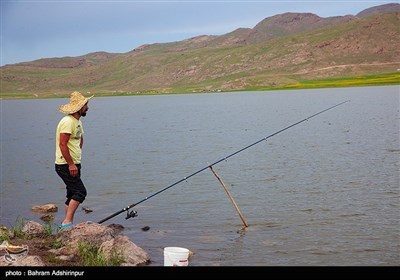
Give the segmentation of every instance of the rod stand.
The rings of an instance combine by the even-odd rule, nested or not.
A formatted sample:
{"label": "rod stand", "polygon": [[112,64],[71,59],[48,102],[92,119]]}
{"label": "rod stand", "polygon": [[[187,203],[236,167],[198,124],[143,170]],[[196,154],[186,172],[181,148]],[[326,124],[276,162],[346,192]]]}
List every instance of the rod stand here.
{"label": "rod stand", "polygon": [[247,222],[244,218],[244,217],[229,191],[222,180],[217,174],[213,168],[212,165],[209,165],[209,167],[212,172],[217,179],[220,183],[223,188],[231,201],[234,207],[238,213],[243,223],[245,228],[249,226]]}

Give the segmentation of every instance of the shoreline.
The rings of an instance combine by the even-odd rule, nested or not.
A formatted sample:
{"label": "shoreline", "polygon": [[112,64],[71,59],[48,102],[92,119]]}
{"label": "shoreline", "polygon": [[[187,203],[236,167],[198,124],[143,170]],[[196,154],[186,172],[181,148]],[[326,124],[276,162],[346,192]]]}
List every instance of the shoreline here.
{"label": "shoreline", "polygon": [[[266,91],[289,90],[319,89],[340,88],[361,87],[384,86],[400,86],[400,72],[396,73],[392,73],[369,76],[355,77],[305,81],[295,84],[283,86],[247,88],[243,89],[229,90],[228,91],[217,89],[218,90],[191,91],[193,92],[178,89],[175,91],[163,91],[152,90],[140,92],[123,91],[113,92],[86,92],[92,94],[93,94],[97,97],[131,96],[143,96],[166,95],[191,94],[216,93],[223,93],[244,92],[248,91],[253,92]],[[41,94],[33,93],[1,93],[0,100],[40,99],[63,98],[68,98],[71,93],[45,93]]]}

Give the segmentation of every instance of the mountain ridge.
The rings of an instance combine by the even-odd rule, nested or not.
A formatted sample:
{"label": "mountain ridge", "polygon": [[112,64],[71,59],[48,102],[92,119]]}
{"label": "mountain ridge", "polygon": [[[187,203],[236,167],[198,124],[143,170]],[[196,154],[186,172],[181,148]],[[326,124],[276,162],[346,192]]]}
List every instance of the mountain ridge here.
{"label": "mountain ridge", "polygon": [[34,93],[38,95],[52,93],[62,94],[76,89],[102,93],[125,92],[156,92],[160,93],[179,92],[228,91],[284,86],[297,83],[302,80],[387,73],[395,73],[400,67],[400,53],[397,47],[400,41],[400,31],[398,27],[400,20],[400,4],[387,4],[363,10],[355,16],[349,15],[323,18],[311,13],[284,13],[265,18],[252,28],[240,28],[223,35],[202,35],[175,42],[147,44],[138,47],[126,53],[95,52],[76,57],[48,58],[2,66],[1,93]]}

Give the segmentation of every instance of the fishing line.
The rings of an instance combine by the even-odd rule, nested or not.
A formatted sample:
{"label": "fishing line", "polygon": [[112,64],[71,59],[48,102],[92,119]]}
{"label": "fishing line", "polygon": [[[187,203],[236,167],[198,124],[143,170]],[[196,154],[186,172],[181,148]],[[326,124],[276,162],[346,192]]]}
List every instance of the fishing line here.
{"label": "fishing line", "polygon": [[221,162],[226,160],[231,157],[237,154],[242,152],[247,149],[262,142],[299,124],[306,121],[334,108],[344,104],[351,100],[347,100],[318,112],[308,117],[294,123],[282,129],[267,136],[232,153],[218,160],[187,176],[154,193],[151,195],[146,197],[141,200],[126,207],[105,218],[98,222],[100,224],[126,211],[127,213],[126,219],[132,218],[137,216],[137,211],[134,210],[130,211],[128,210],[139,204],[159,194],[192,177],[204,171]]}

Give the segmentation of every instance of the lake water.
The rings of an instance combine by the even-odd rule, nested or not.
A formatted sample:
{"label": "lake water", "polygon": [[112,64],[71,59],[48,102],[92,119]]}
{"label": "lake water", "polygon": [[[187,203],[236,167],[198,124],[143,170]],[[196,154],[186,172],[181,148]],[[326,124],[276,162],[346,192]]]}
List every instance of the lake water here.
{"label": "lake water", "polygon": [[[101,220],[129,205],[145,200],[134,207],[139,216],[126,220],[124,212],[103,223],[124,225],[123,234],[148,253],[152,261],[150,266],[163,266],[163,247],[185,247],[194,253],[189,266],[391,266],[400,264],[400,193],[399,86],[329,89],[150,96],[96,97],[90,101],[88,115],[82,119],[86,131],[82,165],[82,177],[89,194],[83,205],[94,210],[87,214],[79,208],[75,217],[75,223]],[[40,221],[40,215],[30,210],[33,205],[56,203],[60,209],[56,214],[55,224],[62,222],[65,187],[54,170],[55,128],[62,115],[58,110],[59,105],[68,103],[68,99],[44,99],[40,100],[1,100],[1,225],[14,226],[19,218]],[[346,100],[350,101],[261,142],[215,165],[214,169],[231,193],[249,226],[245,230],[241,219],[215,176],[207,169],[146,200],[150,196],[214,162],[292,124]],[[151,227],[147,232],[141,229],[146,226]]]}

